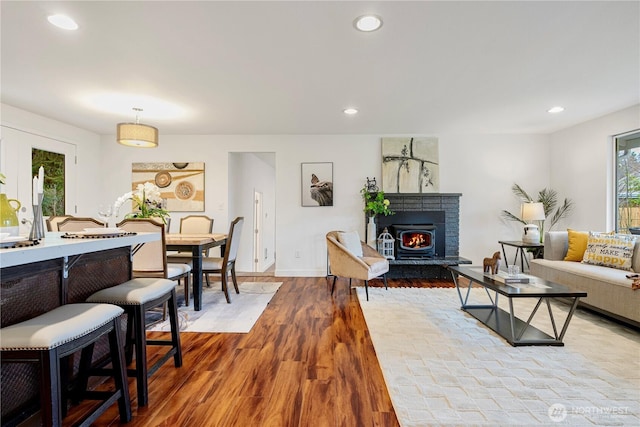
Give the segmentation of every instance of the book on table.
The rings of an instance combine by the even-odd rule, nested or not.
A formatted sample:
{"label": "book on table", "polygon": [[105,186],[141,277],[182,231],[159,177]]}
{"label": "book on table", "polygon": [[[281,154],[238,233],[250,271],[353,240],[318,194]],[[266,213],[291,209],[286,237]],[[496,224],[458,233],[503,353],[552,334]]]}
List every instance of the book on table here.
{"label": "book on table", "polygon": [[486,276],[492,279],[508,285],[509,284],[526,284],[530,283],[530,279],[527,275],[520,274],[516,276],[511,276],[506,272],[500,271],[495,274],[485,273],[485,277]]}

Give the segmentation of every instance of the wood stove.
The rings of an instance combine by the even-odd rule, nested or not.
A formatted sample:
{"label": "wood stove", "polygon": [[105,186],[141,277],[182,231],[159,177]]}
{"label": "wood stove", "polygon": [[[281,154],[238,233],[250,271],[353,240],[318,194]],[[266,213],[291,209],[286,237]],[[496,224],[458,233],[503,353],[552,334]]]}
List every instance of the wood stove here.
{"label": "wood stove", "polygon": [[432,258],[435,254],[436,230],[436,226],[431,224],[407,225],[395,224],[391,226],[396,242],[396,259],[411,259]]}

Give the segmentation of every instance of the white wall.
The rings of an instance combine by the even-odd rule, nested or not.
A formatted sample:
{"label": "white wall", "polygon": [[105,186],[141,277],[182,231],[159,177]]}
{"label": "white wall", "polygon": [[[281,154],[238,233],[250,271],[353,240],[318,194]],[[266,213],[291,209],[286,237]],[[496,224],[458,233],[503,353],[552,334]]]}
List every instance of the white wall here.
{"label": "white wall", "polygon": [[[117,145],[114,135],[97,136],[88,132],[8,107],[3,106],[2,124],[21,119],[23,126],[78,143],[79,162],[79,214],[95,216],[94,207],[104,200],[112,201],[130,189],[132,162],[174,161],[179,162],[204,161],[206,170],[205,186],[206,190],[205,213],[215,218],[217,231],[222,230],[238,212],[229,212],[229,153],[274,152],[276,157],[276,274],[284,276],[320,276],[326,273],[325,232],[335,229],[356,230],[364,235],[364,218],[359,191],[367,176],[381,178],[381,135],[161,135],[159,149],[138,149]],[[497,241],[503,239],[518,240],[522,228],[516,223],[502,221],[499,214],[503,208],[518,213],[520,203],[511,193],[511,185],[516,182],[533,194],[546,186],[575,201],[576,209],[566,223],[580,229],[606,229],[606,186],[610,156],[610,135],[640,128],[640,106],[636,106],[550,135],[436,135],[440,142],[440,192],[462,193],[460,219],[460,254],[476,263],[499,247]],[[301,162],[334,162],[334,207],[301,207],[300,166]],[[180,217],[188,213],[173,213],[172,228],[175,232]],[[2,146],[0,168],[11,157]],[[558,224],[558,230],[568,224]]]}
{"label": "white wall", "polygon": [[[326,249],[324,237],[327,231],[336,229],[357,230],[364,236],[364,216],[359,192],[367,176],[381,178],[381,135],[258,135],[232,135],[184,136],[162,135],[158,149],[147,150],[118,146],[112,136],[102,136],[103,193],[112,200],[130,189],[131,163],[142,161],[203,161],[206,165],[205,189],[205,213],[215,218],[217,230],[238,214],[251,218],[251,213],[229,212],[233,194],[229,195],[229,153],[249,152],[274,152],[276,157],[276,274],[284,276],[320,276],[326,274]],[[515,181],[534,193],[548,185],[548,137],[539,135],[440,135],[441,192],[461,193],[461,241],[460,254],[476,263],[497,249],[499,239],[517,240],[521,234],[521,228],[512,223],[504,224],[500,218],[500,210],[507,209],[518,212],[519,204],[510,191]],[[332,162],[334,167],[334,207],[301,207],[301,175],[302,162]],[[174,213],[171,220],[177,222],[183,213]]]}
{"label": "white wall", "polygon": [[541,189],[549,186],[548,137],[544,135],[445,135],[440,137],[440,156],[441,192],[458,192],[463,194],[460,200],[460,256],[471,259],[474,264],[481,263],[483,258],[500,249],[499,240],[520,240],[523,229],[522,225],[516,222],[505,222],[500,218],[501,211],[505,209],[517,215],[520,211],[520,201],[513,195],[511,188],[514,183],[519,184],[534,198]]}
{"label": "white wall", "polygon": [[[78,159],[75,174],[83,179],[74,179],[67,191],[73,192],[78,216],[96,216],[96,207],[101,199],[100,189],[102,185],[100,170],[102,166],[100,158],[100,136],[94,133],[4,104],[0,104],[1,112],[1,122],[4,129],[10,128],[12,138],[3,138],[0,147],[0,169],[7,177],[7,184],[1,189],[11,198],[19,197],[24,206],[30,206],[25,212],[20,212],[19,218],[32,218],[29,198],[31,193],[30,169],[31,165],[30,157],[23,159],[18,158],[20,145],[30,143],[34,136],[43,141],[49,139],[54,143],[59,142],[73,145]],[[23,226],[20,233],[28,233],[29,229]],[[23,168],[30,168],[26,172]]]}
{"label": "white wall", "polygon": [[565,224],[574,229],[610,231],[615,227],[615,219],[611,214],[615,195],[612,191],[614,168],[614,150],[612,136],[634,130],[640,129],[640,104],[632,107],[550,134],[550,180],[552,187],[571,198],[576,204],[570,219]]}

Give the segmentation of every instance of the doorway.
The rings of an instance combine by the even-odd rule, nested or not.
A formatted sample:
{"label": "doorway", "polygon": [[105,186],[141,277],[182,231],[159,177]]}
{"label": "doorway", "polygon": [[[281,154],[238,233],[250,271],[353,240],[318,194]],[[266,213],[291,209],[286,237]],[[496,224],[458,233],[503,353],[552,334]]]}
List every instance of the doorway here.
{"label": "doorway", "polygon": [[241,237],[236,264],[236,268],[239,273],[258,275],[265,275],[272,271],[275,264],[275,168],[275,153],[269,152],[249,152],[247,153],[229,153],[229,218],[240,216],[245,217],[245,225]]}

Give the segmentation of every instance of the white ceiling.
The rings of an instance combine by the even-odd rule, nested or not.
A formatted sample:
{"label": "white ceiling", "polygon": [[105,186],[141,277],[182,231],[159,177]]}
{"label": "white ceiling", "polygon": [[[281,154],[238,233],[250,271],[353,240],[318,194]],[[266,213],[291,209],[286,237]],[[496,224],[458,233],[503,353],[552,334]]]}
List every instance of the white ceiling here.
{"label": "white ceiling", "polygon": [[[141,121],[159,127],[161,134],[401,134],[550,132],[640,103],[640,5],[639,1],[569,2],[341,1],[229,2],[207,1],[122,1],[37,2],[1,1],[1,99],[4,103],[102,134],[114,134],[116,122],[133,120],[132,107],[143,107]],[[148,100],[127,101],[117,112],[105,112],[91,99],[104,94],[152,97],[178,106],[183,114],[177,118],[161,117]],[[358,15],[374,12],[382,17],[385,25],[376,33],[355,32],[352,22]],[[81,26],[73,33],[50,26],[45,18],[52,13],[67,13]],[[556,104],[567,108],[562,114],[551,115],[545,111]],[[357,116],[345,116],[341,110],[352,105],[361,111]]]}

